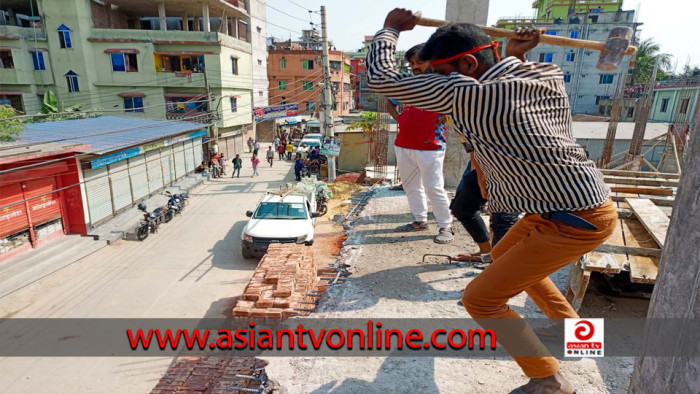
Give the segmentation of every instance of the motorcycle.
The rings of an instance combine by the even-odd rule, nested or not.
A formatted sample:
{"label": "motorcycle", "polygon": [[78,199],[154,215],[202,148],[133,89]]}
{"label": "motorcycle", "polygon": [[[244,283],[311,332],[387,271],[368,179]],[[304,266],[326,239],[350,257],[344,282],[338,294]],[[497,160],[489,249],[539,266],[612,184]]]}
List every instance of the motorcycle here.
{"label": "motorcycle", "polygon": [[171,221],[174,216],[181,214],[185,204],[185,200],[180,197],[179,195],[171,193],[167,191],[163,194],[170,198],[169,199],[166,206],[166,210],[164,220],[165,218],[165,222]]}
{"label": "motorcycle", "polygon": [[188,193],[174,194],[169,191],[165,191],[165,195],[169,197],[168,205],[171,205],[171,203],[178,207],[179,214],[184,210],[185,205],[189,203],[189,197]]}
{"label": "motorcycle", "polygon": [[327,201],[328,203],[328,198],[324,190],[320,189],[317,194],[316,203],[316,211],[322,216],[326,214],[328,210]]}
{"label": "motorcycle", "polygon": [[154,233],[156,232],[160,222],[163,220],[164,212],[163,208],[159,208],[149,213],[146,206],[143,202],[138,204],[138,209],[144,212],[143,218],[140,223],[136,230],[136,235],[138,240],[142,241],[146,239],[150,233]]}

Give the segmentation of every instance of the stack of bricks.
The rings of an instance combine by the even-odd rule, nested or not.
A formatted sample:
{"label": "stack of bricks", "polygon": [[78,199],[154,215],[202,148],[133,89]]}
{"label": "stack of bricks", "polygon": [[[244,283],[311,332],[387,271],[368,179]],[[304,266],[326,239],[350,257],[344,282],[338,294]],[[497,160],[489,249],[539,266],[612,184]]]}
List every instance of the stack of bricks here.
{"label": "stack of bricks", "polygon": [[241,391],[240,388],[244,389],[257,390],[265,383],[266,376],[263,369],[267,365],[265,361],[251,357],[235,357],[231,358],[221,357],[180,357],[175,365],[171,366],[151,392],[151,394],[196,393],[227,393]]}
{"label": "stack of bricks", "polygon": [[315,294],[326,289],[328,282],[320,281],[319,274],[323,274],[327,269],[319,269],[316,264],[312,247],[301,244],[271,244],[266,254],[261,260],[254,274],[233,310],[233,317],[268,318],[286,318],[296,315],[308,315],[313,309],[315,296],[308,294]]}

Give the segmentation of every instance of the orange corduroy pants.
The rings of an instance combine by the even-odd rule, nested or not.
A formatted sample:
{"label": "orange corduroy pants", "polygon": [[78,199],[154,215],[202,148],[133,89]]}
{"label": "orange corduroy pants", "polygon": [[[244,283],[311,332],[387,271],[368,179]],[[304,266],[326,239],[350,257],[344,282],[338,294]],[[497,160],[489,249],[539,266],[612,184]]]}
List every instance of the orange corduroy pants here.
{"label": "orange corduroy pants", "polygon": [[[527,324],[507,304],[508,300],[524,291],[549,318],[579,318],[577,314],[548,276],[554,272],[578,259],[601,244],[612,234],[617,221],[617,212],[613,202],[609,200],[600,206],[589,210],[571,213],[587,220],[599,229],[593,230],[576,228],[560,222],[544,219],[538,214],[527,214],[514,225],[491,252],[493,263],[488,267],[466,287],[462,300],[466,310],[483,328],[494,328],[498,343],[511,354],[528,377],[539,378],[550,376],[559,370],[559,363],[547,350]],[[535,350],[523,353],[528,346]]]}

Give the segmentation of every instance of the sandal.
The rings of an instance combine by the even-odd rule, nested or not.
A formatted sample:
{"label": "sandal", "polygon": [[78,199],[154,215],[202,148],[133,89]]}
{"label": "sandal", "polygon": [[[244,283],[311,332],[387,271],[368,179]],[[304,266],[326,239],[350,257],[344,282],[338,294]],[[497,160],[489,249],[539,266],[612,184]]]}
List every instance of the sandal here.
{"label": "sandal", "polygon": [[428,224],[425,222],[420,222],[414,221],[414,222],[404,225],[395,228],[395,232],[402,232],[423,231],[428,230],[429,228]]}
{"label": "sandal", "polygon": [[449,228],[441,228],[439,231],[438,235],[434,238],[434,242],[440,244],[444,244],[452,242],[454,239],[454,233],[451,227],[447,227]]}

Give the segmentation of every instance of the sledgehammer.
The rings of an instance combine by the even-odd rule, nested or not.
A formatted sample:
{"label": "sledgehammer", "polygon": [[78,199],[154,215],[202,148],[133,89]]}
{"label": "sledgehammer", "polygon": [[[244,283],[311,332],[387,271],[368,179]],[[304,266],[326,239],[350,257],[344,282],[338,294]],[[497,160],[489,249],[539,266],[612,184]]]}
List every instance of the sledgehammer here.
{"label": "sledgehammer", "polygon": [[[569,38],[544,34],[540,35],[540,43],[569,47],[583,48],[602,51],[596,67],[603,71],[614,71],[619,65],[624,55],[634,55],[638,49],[630,44],[633,32],[632,28],[623,26],[619,26],[612,29],[608,37],[604,43],[596,41]],[[517,35],[515,31],[499,28],[483,26],[478,26],[487,34],[493,37],[499,37],[521,39],[525,39]],[[446,21],[420,17],[416,22],[417,25],[436,27],[440,27],[450,23]]]}

